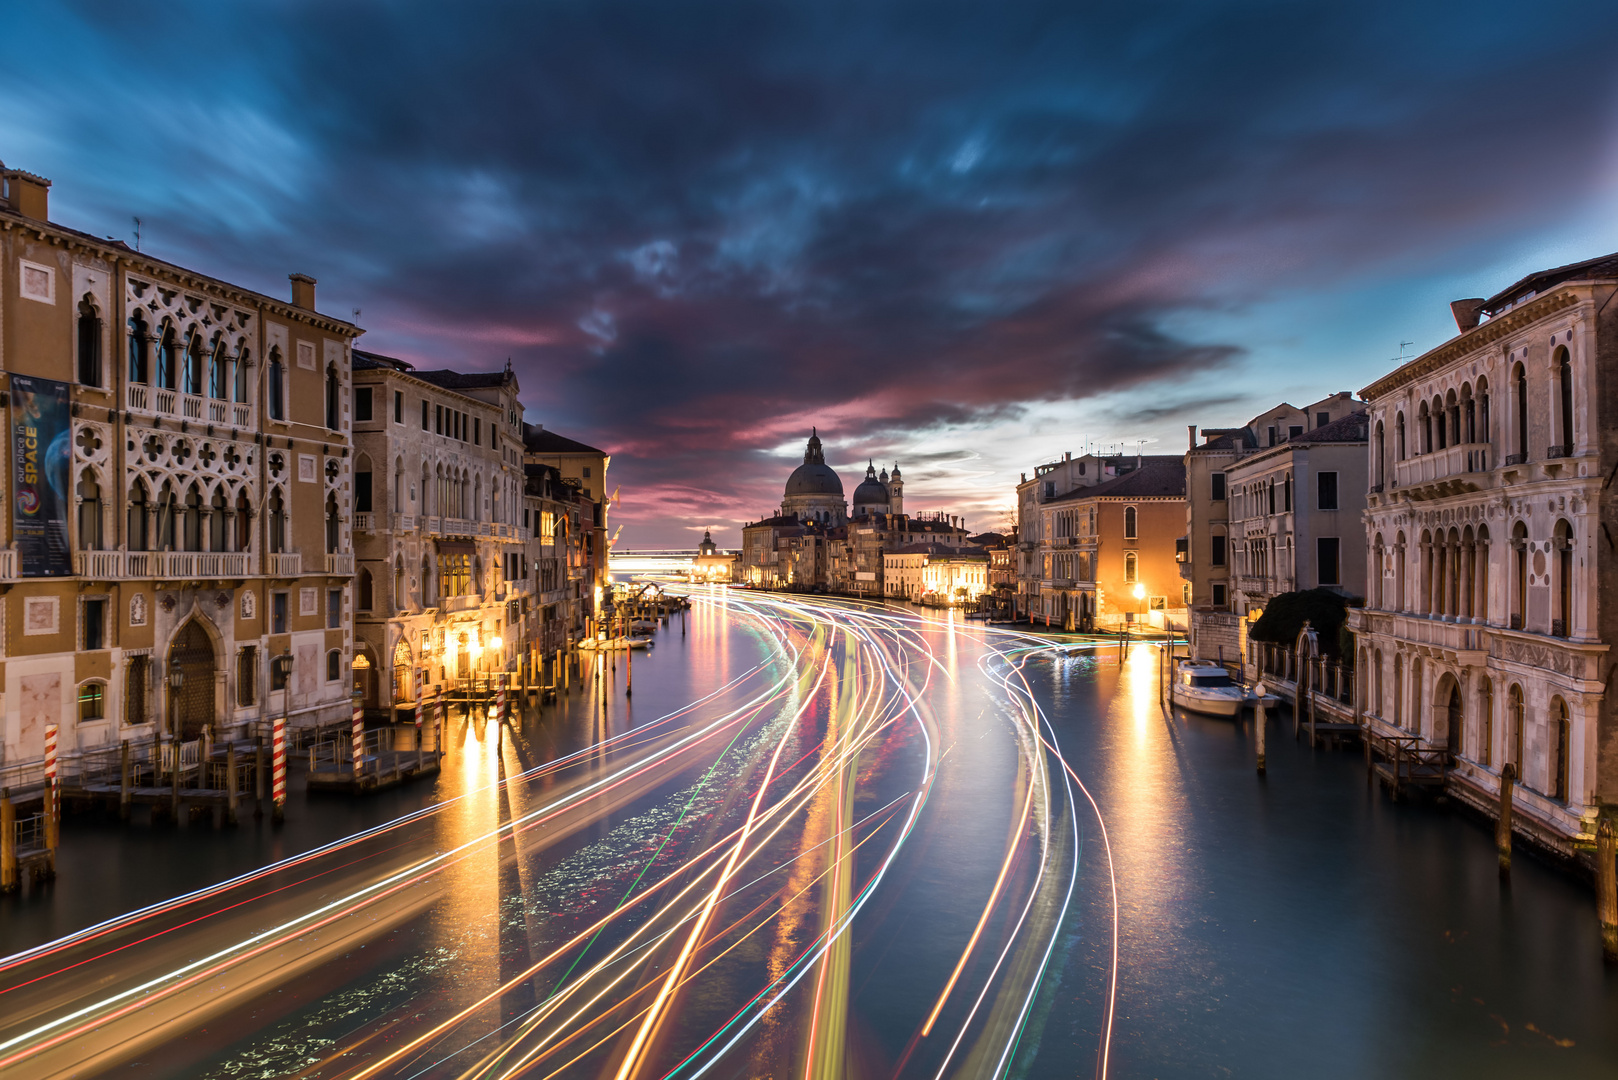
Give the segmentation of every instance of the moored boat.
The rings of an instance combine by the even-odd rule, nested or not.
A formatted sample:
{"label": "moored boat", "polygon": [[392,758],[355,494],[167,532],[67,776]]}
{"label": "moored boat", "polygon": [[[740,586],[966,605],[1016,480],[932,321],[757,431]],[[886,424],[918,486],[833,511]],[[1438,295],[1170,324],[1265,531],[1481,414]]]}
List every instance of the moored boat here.
{"label": "moored boat", "polygon": [[1234,680],[1223,666],[1213,661],[1182,660],[1178,663],[1170,691],[1171,700],[1178,705],[1192,711],[1219,717],[1236,717],[1250,696],[1246,690]]}

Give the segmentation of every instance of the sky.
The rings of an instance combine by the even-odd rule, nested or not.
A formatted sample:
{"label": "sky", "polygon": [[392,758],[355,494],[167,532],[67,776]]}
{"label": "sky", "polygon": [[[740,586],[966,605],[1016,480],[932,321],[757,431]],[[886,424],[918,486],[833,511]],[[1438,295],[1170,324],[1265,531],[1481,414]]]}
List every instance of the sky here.
{"label": "sky", "polygon": [[814,426],[850,497],[868,461],[904,468],[907,509],[960,513],[974,530],[1005,527],[1019,473],[1085,448],[1181,452],[1189,425],[1234,426],[1283,399],[1298,406],[1371,379],[1455,334],[1449,300],[1493,294],[1528,272],[1618,250],[1618,4],[1049,3],[615,3],[325,3],[3,4],[8,59],[0,68],[0,161],[51,178],[54,221],[132,242],[136,216],[145,252],[277,296],[289,272],[318,277],[320,310],[360,322],[363,347],[429,367],[517,370],[528,420],[610,451],[620,548],[692,547],[708,526],[722,545],[739,545],[741,524],[772,512]]}

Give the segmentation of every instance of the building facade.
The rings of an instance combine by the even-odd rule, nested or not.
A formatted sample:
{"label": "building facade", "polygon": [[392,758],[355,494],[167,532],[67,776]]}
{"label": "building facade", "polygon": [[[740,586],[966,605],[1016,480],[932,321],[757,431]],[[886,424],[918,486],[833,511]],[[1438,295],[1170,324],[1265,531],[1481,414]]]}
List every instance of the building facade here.
{"label": "building facade", "polygon": [[1371,433],[1366,526],[1370,570],[1365,609],[1351,612],[1360,696],[1370,726],[1380,733],[1411,735],[1451,755],[1450,792],[1491,813],[1497,808],[1502,768],[1509,763],[1517,773],[1514,804],[1517,826],[1564,853],[1591,836],[1600,806],[1618,802],[1618,722],[1607,687],[1611,671],[1610,644],[1618,633],[1618,574],[1610,570],[1618,495],[1606,482],[1618,465],[1618,311],[1610,305],[1618,286],[1618,255],[1531,275],[1491,298],[1455,303],[1459,335],[1368,386]]}
{"label": "building facade", "polygon": [[1323,428],[1364,407],[1352,393],[1338,392],[1302,408],[1283,402],[1238,428],[1204,428],[1200,445],[1196,426],[1190,427],[1190,445],[1186,455],[1187,497],[1185,532],[1179,551],[1181,575],[1185,582],[1189,646],[1194,659],[1237,659],[1245,649],[1245,621],[1235,595],[1232,567],[1237,539],[1230,529],[1227,471],[1250,454],[1262,453]]}
{"label": "building facade", "polygon": [[596,636],[605,592],[610,583],[608,557],[612,541],[608,531],[611,503],[617,496],[608,493],[606,483],[611,454],[537,425],[523,424],[524,464],[551,469],[561,485],[574,490],[568,499],[571,527],[565,543],[550,556],[575,560],[567,566],[572,590],[578,593],[574,617],[581,622],[579,633]]}
{"label": "building facade", "polygon": [[8,760],[40,757],[46,728],[55,725],[62,753],[158,734],[181,738],[220,737],[276,715],[304,725],[341,717],[349,707],[353,615],[351,345],[360,329],[316,311],[314,279],[292,274],[290,301],[280,301],[49,221],[47,180],[0,167],[0,360],[12,437],[4,451],[15,509],[0,526],[4,722],[0,751]]}
{"label": "building facade", "polygon": [[[1227,470],[1230,546],[1234,575],[1233,605],[1242,629],[1257,619],[1274,596],[1300,590],[1327,588],[1354,599],[1362,594],[1366,567],[1363,542],[1368,431],[1366,413],[1357,412],[1237,460]],[[1256,678],[1258,657],[1248,657],[1248,673]],[[1245,632],[1238,644],[1245,653],[1228,655],[1229,660],[1246,653]]]}
{"label": "building facade", "polygon": [[1032,613],[1034,620],[1070,631],[1121,627],[1144,621],[1160,627],[1170,620],[1185,625],[1175,544],[1184,523],[1185,470],[1180,458],[1149,459],[1106,483],[1081,487],[1042,502],[1039,508],[1039,579]]}
{"label": "building facade", "polygon": [[884,594],[888,599],[903,600],[930,606],[957,606],[975,602],[989,590],[989,553],[980,549],[956,547],[935,543],[916,543],[899,547],[895,551],[884,553]]}
{"label": "building facade", "polygon": [[519,386],[511,370],[489,373],[419,371],[405,361],[357,350],[354,355],[356,594],[356,630],[364,663],[359,683],[369,708],[413,706],[434,687],[449,688],[475,677],[514,670],[522,651],[521,603],[531,597],[523,516],[525,484]]}

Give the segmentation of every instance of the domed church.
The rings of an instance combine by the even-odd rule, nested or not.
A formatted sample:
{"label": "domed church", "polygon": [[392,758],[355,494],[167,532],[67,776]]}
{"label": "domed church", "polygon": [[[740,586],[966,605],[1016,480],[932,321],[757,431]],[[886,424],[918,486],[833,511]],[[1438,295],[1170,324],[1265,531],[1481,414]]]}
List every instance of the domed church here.
{"label": "domed church", "polygon": [[825,463],[821,440],[813,430],[801,463],[788,478],[781,507],[782,516],[794,516],[804,522],[816,522],[834,526],[847,523],[847,506],[841,480],[835,471]]}
{"label": "domed church", "polygon": [[856,488],[853,499],[853,515],[855,519],[881,514],[899,515],[903,513],[903,482],[899,468],[896,464],[891,474],[885,468],[878,474],[873,462],[868,464],[865,480]]}

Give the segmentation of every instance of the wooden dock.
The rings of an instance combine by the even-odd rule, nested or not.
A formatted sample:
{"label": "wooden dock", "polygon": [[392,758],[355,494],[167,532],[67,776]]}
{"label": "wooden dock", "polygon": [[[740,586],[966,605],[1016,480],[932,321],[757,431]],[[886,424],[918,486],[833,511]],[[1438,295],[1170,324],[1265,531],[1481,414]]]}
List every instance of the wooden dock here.
{"label": "wooden dock", "polygon": [[437,775],[441,768],[441,751],[424,749],[423,729],[403,725],[369,729],[364,732],[359,761],[355,760],[351,733],[341,730],[334,732],[333,737],[310,746],[307,751],[307,786],[310,791],[362,794],[387,789],[420,778]]}

